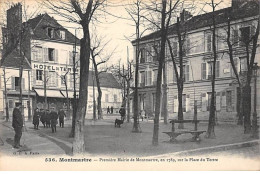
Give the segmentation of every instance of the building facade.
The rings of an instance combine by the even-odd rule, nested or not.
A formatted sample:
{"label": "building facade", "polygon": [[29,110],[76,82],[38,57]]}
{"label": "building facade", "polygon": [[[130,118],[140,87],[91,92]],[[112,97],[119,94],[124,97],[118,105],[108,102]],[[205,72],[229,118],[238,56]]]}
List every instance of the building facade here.
{"label": "building facade", "polygon": [[[217,112],[217,117],[223,117],[223,119],[235,119],[237,108],[238,110],[238,86],[230,61],[228,53],[228,46],[226,41],[227,35],[227,16],[230,12],[233,17],[231,24],[231,39],[233,44],[234,54],[234,61],[241,78],[243,80],[247,70],[246,53],[245,48],[240,39],[244,36],[251,36],[255,33],[257,25],[257,20],[259,16],[259,3],[248,1],[240,1],[232,0],[232,6],[215,12],[217,26],[216,30],[217,36],[217,51],[216,74],[216,99],[215,104]],[[197,101],[198,111],[201,115],[208,116],[211,96],[211,88],[212,66],[213,59],[212,54],[213,50],[212,43],[212,22],[211,18],[212,12],[192,17],[190,13],[184,10],[180,15],[181,22],[186,26],[187,30],[184,45],[186,51],[184,57],[184,71],[183,107],[184,117],[193,117],[194,101]],[[155,89],[158,65],[156,50],[155,48],[159,48],[159,32],[155,32],[141,38],[140,50],[141,54],[139,70],[139,88],[139,100],[141,104],[141,110],[145,110],[146,114],[153,114],[155,110]],[[176,117],[178,110],[178,93],[174,68],[171,59],[168,46],[166,49],[166,72],[167,84],[168,112],[170,117]],[[169,27],[169,38],[173,48],[173,53],[178,61],[178,41],[177,37],[176,24]],[[254,90],[254,77],[252,77],[251,89],[252,109],[253,111],[254,95],[257,95],[257,102],[260,98],[259,93],[259,77],[257,77],[257,91]],[[260,53],[258,48],[256,54],[255,62],[259,64],[260,60]],[[260,105],[258,102],[256,111],[260,112]],[[177,70],[179,73],[179,64]],[[133,44],[135,47],[135,40]]]}
{"label": "building facade", "polygon": [[[35,108],[44,109],[54,108],[57,110],[61,108],[66,109],[68,104],[71,111],[74,95],[74,81],[75,79],[76,94],[78,98],[80,67],[79,54],[79,39],[62,26],[52,17],[47,14],[42,14],[23,23],[21,18],[22,10],[21,4],[18,3],[10,8],[7,12],[7,27],[2,29],[3,43],[3,55],[1,61],[1,73],[5,72],[5,78],[1,77],[1,88],[5,95],[5,87],[4,79],[6,79],[6,89],[9,108],[9,114],[11,117],[15,103],[19,101],[19,71],[21,63],[23,59],[23,76],[22,81],[24,114],[26,119],[28,115],[28,104],[30,99],[31,111],[32,115]],[[117,96],[115,100],[113,97],[113,104],[111,97],[108,101],[103,97],[103,106],[110,105],[114,107],[119,107],[121,102],[121,89],[117,82],[107,72],[104,76],[109,77],[110,81],[109,85],[104,85],[101,78],[101,86],[104,91],[104,96]],[[91,101],[93,97],[91,99],[91,93],[93,90],[93,82],[91,83],[93,74],[90,70],[89,79],[89,100],[87,108],[89,112],[93,111]],[[1,102],[2,106],[1,111],[5,117],[5,96],[4,94]],[[73,62],[73,58],[75,55],[75,78],[74,80]],[[20,38],[21,43],[20,45],[16,38]],[[21,34],[17,33],[16,30],[20,31]],[[44,104],[47,99],[47,105]],[[94,97],[98,97],[97,93]]]}

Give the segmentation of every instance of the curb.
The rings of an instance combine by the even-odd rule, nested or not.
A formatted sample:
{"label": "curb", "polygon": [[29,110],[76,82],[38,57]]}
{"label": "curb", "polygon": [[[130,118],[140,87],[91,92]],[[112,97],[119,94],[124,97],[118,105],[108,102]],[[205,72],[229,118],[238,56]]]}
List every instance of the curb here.
{"label": "curb", "polygon": [[225,151],[229,150],[242,148],[245,147],[250,147],[255,146],[260,144],[260,140],[253,140],[251,141],[239,143],[236,143],[224,145],[222,145],[210,147],[201,148],[189,150],[176,152],[162,155],[152,156],[150,157],[157,158],[164,158],[170,156],[184,156],[195,155],[199,155],[203,153],[216,152]]}

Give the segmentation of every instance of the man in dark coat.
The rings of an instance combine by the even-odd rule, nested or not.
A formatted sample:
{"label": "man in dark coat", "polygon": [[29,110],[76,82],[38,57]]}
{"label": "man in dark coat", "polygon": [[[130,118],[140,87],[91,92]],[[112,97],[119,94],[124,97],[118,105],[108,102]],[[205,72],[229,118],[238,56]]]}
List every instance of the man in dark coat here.
{"label": "man in dark coat", "polygon": [[56,132],[56,127],[58,116],[57,112],[55,112],[54,108],[52,108],[50,113],[49,116],[50,114],[50,119],[52,131],[52,133]]}
{"label": "man in dark coat", "polygon": [[65,110],[60,109],[58,113],[59,119],[60,128],[61,126],[63,129],[64,125],[64,117],[66,117],[66,115],[64,111]]}
{"label": "man in dark coat", "polygon": [[122,105],[119,111],[119,112],[121,116],[121,120],[123,120],[124,122],[126,112],[124,107]]}
{"label": "man in dark coat", "polygon": [[111,112],[109,113],[113,114],[113,106],[112,105],[110,110]]}
{"label": "man in dark coat", "polygon": [[13,127],[15,132],[14,141],[14,146],[12,147],[17,148],[23,147],[20,144],[20,140],[22,135],[23,119],[21,111],[22,104],[20,103],[16,103],[16,106],[13,111],[13,116],[12,127]]}
{"label": "man in dark coat", "polygon": [[110,112],[110,109],[108,105],[107,110],[107,114],[111,113]]}
{"label": "man in dark coat", "polygon": [[46,123],[46,117],[44,109],[40,109],[40,120],[42,123],[45,129]]}
{"label": "man in dark coat", "polygon": [[51,118],[50,113],[52,113],[48,110],[47,109],[45,113],[45,117],[46,121],[45,119],[46,125],[46,127],[49,128],[51,127],[51,122],[50,124]]}
{"label": "man in dark coat", "polygon": [[36,108],[34,112],[33,120],[34,128],[34,129],[38,129],[39,123],[40,113],[38,108]]}

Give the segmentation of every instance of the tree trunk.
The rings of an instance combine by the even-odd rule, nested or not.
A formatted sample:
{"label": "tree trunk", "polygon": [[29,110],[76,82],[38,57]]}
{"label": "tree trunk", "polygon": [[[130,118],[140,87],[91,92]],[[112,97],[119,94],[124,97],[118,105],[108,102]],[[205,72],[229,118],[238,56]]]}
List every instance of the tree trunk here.
{"label": "tree trunk", "polygon": [[6,120],[8,123],[9,119],[9,113],[8,102],[7,89],[6,85],[7,81],[6,78],[6,74],[5,67],[3,68],[4,76],[4,89],[5,93],[4,91],[5,95],[5,103],[6,109],[5,107],[6,113]]}
{"label": "tree trunk", "polygon": [[92,57],[94,65],[95,73],[96,80],[98,92],[97,102],[98,118],[99,119],[103,119],[102,112],[102,105],[101,101],[102,97],[102,91],[100,86],[100,82],[98,70],[95,58],[93,57]]}
{"label": "tree trunk", "polygon": [[129,97],[130,93],[130,79],[128,79],[127,84],[127,121],[129,124],[130,120],[130,95]]}
{"label": "tree trunk", "polygon": [[241,86],[239,86],[238,95],[238,100],[239,104],[238,102],[237,114],[238,118],[238,123],[236,124],[240,125],[243,125],[243,117],[244,113],[243,108],[243,96],[242,98],[243,91],[243,87]]}
{"label": "tree trunk", "polygon": [[137,4],[137,19],[138,17],[136,24],[136,39],[137,41],[135,53],[136,57],[136,61],[135,76],[135,82],[134,97],[133,101],[134,111],[134,118],[133,131],[131,132],[135,132],[137,133],[141,132],[139,125],[139,105],[138,94],[139,72],[139,58],[140,52],[139,48],[140,44],[140,27],[139,29],[140,21],[140,8]]}
{"label": "tree trunk", "polygon": [[73,154],[81,154],[85,152],[85,144],[84,129],[84,125],[87,106],[88,96],[88,82],[89,68],[90,48],[90,41],[89,26],[88,22],[84,21],[80,21],[82,22],[83,31],[84,35],[83,39],[80,40],[80,83],[79,96],[79,100],[77,108],[77,112],[75,122],[75,134],[73,144]]}
{"label": "tree trunk", "polygon": [[[182,104],[183,106],[182,102],[183,88],[178,85],[178,120],[183,120],[183,111]],[[178,128],[180,129],[184,129],[184,125],[183,123],[179,123],[179,124]]]}
{"label": "tree trunk", "polygon": [[213,55],[213,63],[212,76],[211,83],[212,87],[211,96],[210,113],[209,117],[208,128],[206,136],[208,138],[215,138],[215,134],[214,130],[215,124],[215,113],[216,109],[215,104],[215,75],[216,75],[215,71],[215,67],[217,58],[216,41],[216,31],[215,16],[214,11],[215,13],[215,7],[214,0],[212,0],[211,3],[213,11],[212,16],[213,26],[212,37]]}
{"label": "tree trunk", "polygon": [[164,119],[164,124],[167,124],[168,120],[167,121],[168,117],[168,113],[167,106],[168,102],[167,97],[167,81],[166,77],[167,79],[166,74],[166,65],[164,62],[163,73],[163,85],[162,100],[162,109],[161,114]]}
{"label": "tree trunk", "polygon": [[243,90],[243,98],[244,114],[244,133],[247,134],[251,132],[251,118],[250,120],[251,112],[251,86],[247,84],[246,84]]}
{"label": "tree trunk", "polygon": [[158,140],[159,124],[159,120],[161,101],[161,92],[162,76],[162,72],[163,66],[165,59],[165,48],[167,36],[167,31],[165,26],[166,14],[166,0],[162,0],[162,7],[161,16],[162,14],[161,21],[161,32],[160,30],[161,36],[161,46],[160,50],[159,63],[157,79],[156,92],[156,104],[155,111],[154,126],[152,144],[154,145],[158,145]]}

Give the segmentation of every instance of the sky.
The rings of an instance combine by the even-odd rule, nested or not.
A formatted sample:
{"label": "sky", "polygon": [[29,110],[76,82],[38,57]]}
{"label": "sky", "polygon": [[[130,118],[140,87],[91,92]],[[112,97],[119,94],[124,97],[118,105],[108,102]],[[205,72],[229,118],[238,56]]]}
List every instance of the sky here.
{"label": "sky", "polygon": [[[135,32],[135,28],[133,25],[134,23],[130,20],[126,20],[129,16],[125,9],[129,6],[126,4],[130,1],[122,0],[112,0],[113,7],[106,8],[106,10],[109,14],[106,13],[101,19],[102,23],[98,23],[94,29],[92,28],[92,32],[96,34],[99,37],[104,37],[104,43],[108,43],[104,50],[104,55],[113,53],[113,54],[108,63],[108,66],[112,65],[117,64],[120,59],[122,64],[127,62],[127,47],[129,51],[129,60],[133,59],[133,49],[132,45],[130,41],[134,39],[133,35]],[[52,16],[62,25],[66,28],[72,33],[76,33],[74,27],[79,27],[72,23],[65,22],[65,19],[53,13],[52,11],[42,4],[41,0],[1,0],[0,9],[1,7],[0,14],[1,18],[5,18],[5,12],[9,5],[13,3],[20,2],[25,5],[24,6],[27,12],[27,16],[34,16],[38,14],[46,12]],[[220,8],[230,6],[230,0],[223,0]],[[81,30],[77,30],[77,37],[81,38],[82,34]],[[8,2],[8,4],[3,4],[4,2]],[[147,34],[152,31],[146,31]],[[201,3],[201,0],[196,2]],[[201,8],[198,4],[198,9]],[[118,16],[119,18],[114,17]]]}

